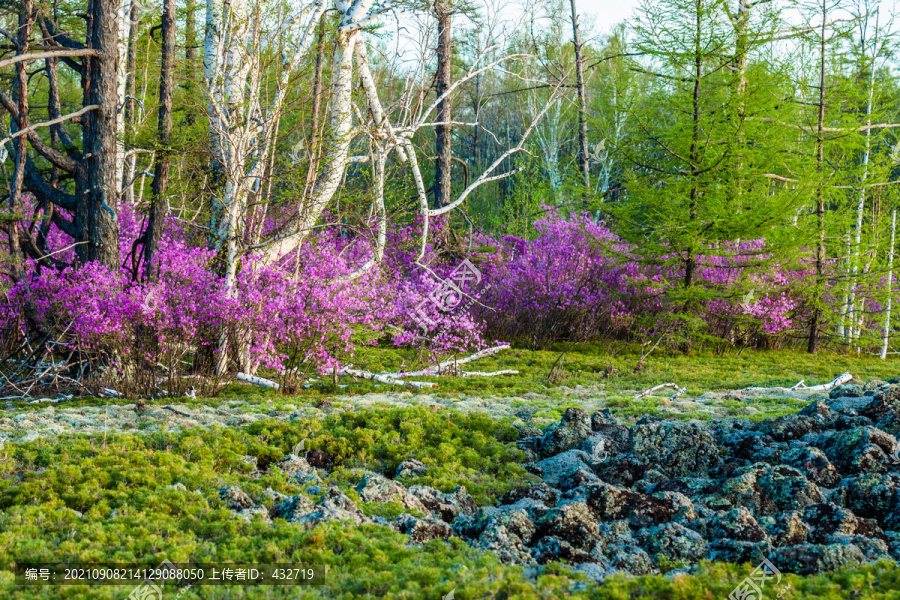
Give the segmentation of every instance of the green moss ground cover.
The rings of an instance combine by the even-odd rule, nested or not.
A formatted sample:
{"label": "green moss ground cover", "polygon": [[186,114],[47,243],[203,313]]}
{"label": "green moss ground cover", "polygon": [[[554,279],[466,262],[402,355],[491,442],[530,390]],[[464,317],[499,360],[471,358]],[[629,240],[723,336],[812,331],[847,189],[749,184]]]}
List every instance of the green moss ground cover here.
{"label": "green moss ground cover", "polygon": [[[268,420],[237,428],[192,429],[180,433],[77,435],[6,445],[0,451],[0,599],[126,598],[133,587],[50,587],[27,591],[16,587],[9,569],[14,560],[155,563],[165,558],[173,562],[322,563],[330,569],[324,585],[314,588],[240,587],[199,587],[181,591],[179,598],[230,599],[297,598],[439,598],[455,588],[455,599],[488,598],[725,599],[753,565],[702,564],[694,576],[613,578],[598,587],[556,564],[533,582],[518,568],[500,565],[492,555],[474,551],[459,540],[431,542],[423,547],[407,546],[406,537],[382,527],[332,523],[307,531],[281,520],[244,522],[223,505],[216,491],[237,484],[258,503],[268,502],[263,491],[268,487],[288,495],[303,490],[272,465],[298,443],[334,454],[337,466],[327,483],[341,486],[354,500],[359,467],[392,475],[400,461],[413,456],[431,467],[424,477],[406,479],[402,483],[430,485],[446,492],[463,483],[480,504],[489,504],[507,490],[530,480],[513,441],[517,432],[510,422],[475,413],[387,406],[287,422]],[[609,358],[587,349],[566,356],[564,386],[605,384],[618,390],[637,389],[671,379],[698,390],[825,381],[848,369],[859,378],[888,378],[898,371],[891,362],[826,355],[815,358],[783,353],[746,353],[740,357],[685,357],[661,354],[650,358],[641,374],[624,370],[635,355]],[[783,599],[900,598],[900,572],[895,565],[881,564],[810,577],[785,576]],[[465,394],[513,394],[553,385],[543,380],[559,353],[515,350],[477,364],[479,369],[520,368],[522,377],[485,380],[441,379],[441,388]],[[223,394],[225,399],[249,392],[261,402],[317,402],[327,390],[311,390],[296,398],[234,385]],[[659,409],[653,401],[630,406],[623,395],[611,405],[624,414]],[[760,400],[759,409],[787,413],[799,409],[783,399]],[[393,517],[402,509],[392,505],[361,505],[366,514]],[[623,376],[606,379],[596,373],[613,359],[619,361]],[[240,457],[254,455],[265,474],[254,474]],[[550,399],[537,409],[551,415],[560,409]],[[400,355],[384,353],[382,361],[403,359]],[[164,598],[175,598],[178,592],[168,589]],[[221,399],[199,399],[197,403],[216,403]],[[381,363],[386,370],[400,366]]]}

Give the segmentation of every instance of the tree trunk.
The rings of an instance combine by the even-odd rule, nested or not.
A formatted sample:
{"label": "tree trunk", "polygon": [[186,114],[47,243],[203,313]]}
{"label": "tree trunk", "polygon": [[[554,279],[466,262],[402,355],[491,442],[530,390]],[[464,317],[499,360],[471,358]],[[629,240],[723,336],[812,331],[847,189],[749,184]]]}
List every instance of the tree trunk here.
{"label": "tree trunk", "polygon": [[[451,120],[451,100],[449,96],[438,102],[436,119],[441,124],[436,127],[435,138],[436,161],[435,166],[434,197],[434,207],[440,208],[452,202],[451,193],[452,179],[451,175],[452,155],[452,127],[448,124]],[[452,54],[452,8],[448,0],[435,0],[434,9],[438,22],[437,67],[435,82],[435,93],[439,99],[451,86]]]}
{"label": "tree trunk", "polygon": [[152,188],[153,196],[150,208],[144,242],[145,272],[149,277],[154,271],[153,259],[158,247],[165,221],[167,210],[166,194],[171,162],[170,143],[173,126],[172,118],[174,87],[175,53],[175,0],[164,0],[162,20],[162,43],[158,122],[158,149]]}
{"label": "tree trunk", "polygon": [[580,39],[576,1],[570,0],[574,50],[575,54],[576,78],[579,107],[579,123],[578,142],[579,148],[578,163],[581,171],[584,199],[587,200],[590,192],[590,176],[588,150],[586,112],[587,114],[583,61],[582,45]]}
{"label": "tree trunk", "polygon": [[827,3],[823,0],[822,7],[822,20],[820,46],[820,68],[816,149],[818,181],[816,196],[816,208],[818,235],[816,250],[816,278],[814,296],[814,307],[809,332],[807,349],[808,353],[813,354],[817,353],[819,344],[819,331],[822,314],[820,303],[822,296],[822,288],[825,266],[825,194],[823,177],[824,165],[824,144],[825,100],[826,45]]}
{"label": "tree trunk", "polygon": [[[117,7],[118,23],[116,77],[117,98],[121,102],[125,102],[128,77],[128,67],[129,35],[131,31],[132,0],[119,0],[120,4]],[[125,174],[125,134],[126,124],[124,106],[120,106],[116,116],[116,195],[121,194],[123,187],[123,182]]]}
{"label": "tree trunk", "polygon": [[[699,185],[700,171],[699,167],[700,115],[700,105],[703,56],[701,47],[702,23],[702,0],[696,0],[695,59],[692,98],[692,135],[689,155],[692,181],[689,205],[689,219],[692,225],[698,219]],[[696,268],[696,260],[693,245],[694,240],[688,240],[689,245],[685,262],[684,287],[688,288],[692,285],[694,273]]]}
{"label": "tree trunk", "polygon": [[308,196],[315,178],[318,167],[320,151],[320,145],[321,109],[324,74],[325,28],[325,20],[324,15],[319,23],[317,37],[316,65],[313,86],[312,119],[312,133],[308,151],[309,164],[304,191],[304,199]]}
{"label": "tree trunk", "polygon": [[117,75],[116,70],[118,29],[116,0],[90,0],[87,30],[87,46],[98,51],[97,57],[85,57],[83,65],[86,78],[85,105],[97,104],[100,108],[88,112],[82,117],[84,154],[76,183],[77,205],[75,217],[76,242],[87,242],[76,247],[80,262],[97,261],[112,268],[119,268],[119,242],[118,238],[116,174]]}
{"label": "tree trunk", "polygon": [[[139,2],[132,2],[131,8],[126,70],[127,74],[125,90],[125,96],[122,100],[126,134],[128,138],[133,138],[136,121],[135,117],[137,106],[135,100],[127,97],[136,95],[136,71],[137,39],[140,28],[139,19]],[[134,191],[134,186],[131,182],[135,175],[137,155],[133,153],[125,159],[123,181],[128,187],[123,196],[129,204],[133,205],[135,196]]]}
{"label": "tree trunk", "polygon": [[[21,274],[21,256],[19,234],[19,222],[16,216],[21,198],[27,155],[27,143],[26,136],[22,135],[15,141],[16,156],[12,188],[9,202],[10,210],[14,218],[8,225],[9,249],[10,255],[13,262],[13,270],[17,277]],[[23,61],[16,64],[16,79],[15,83],[19,116],[17,127],[20,131],[28,126],[28,84],[27,63]],[[18,46],[17,54],[24,54],[28,52],[33,14],[34,9],[32,0],[22,0],[19,13],[17,42]]]}
{"label": "tree trunk", "polygon": [[[850,285],[850,292],[848,312],[850,319],[849,337],[851,341],[859,338],[861,327],[857,325],[861,312],[857,310],[856,291],[859,268],[861,237],[863,222],[865,202],[865,183],[867,178],[870,155],[871,135],[871,129],[867,128],[865,132],[865,147],[862,159],[863,170],[860,181],[854,236],[854,244]],[[866,126],[871,128],[872,120],[872,108],[874,96],[876,61],[878,53],[877,43],[878,37],[878,21],[876,16],[875,37],[869,82],[868,97],[866,112]],[[865,46],[865,39],[862,44]]]}
{"label": "tree trunk", "polygon": [[888,261],[888,272],[886,286],[887,298],[885,314],[884,328],[880,358],[885,359],[887,354],[889,343],[891,316],[892,294],[893,263],[895,248],[896,214],[896,210],[892,210],[891,242]]}

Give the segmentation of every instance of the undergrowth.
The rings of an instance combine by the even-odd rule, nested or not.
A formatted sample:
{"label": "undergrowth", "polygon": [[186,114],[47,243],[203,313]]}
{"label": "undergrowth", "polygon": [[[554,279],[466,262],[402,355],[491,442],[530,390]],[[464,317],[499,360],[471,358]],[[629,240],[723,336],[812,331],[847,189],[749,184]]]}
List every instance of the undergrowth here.
{"label": "undergrowth", "polygon": [[[522,458],[512,442],[515,430],[507,423],[480,415],[416,408],[371,410],[289,422],[263,421],[240,428],[191,429],[181,433],[95,436],[75,435],[4,446],[0,455],[0,597],[19,600],[69,598],[120,599],[128,596],[132,587],[47,587],[29,590],[15,587],[10,569],[15,560],[150,563],[167,559],[175,563],[320,563],[329,569],[324,585],[312,588],[248,587],[199,587],[181,591],[180,599],[343,598],[439,598],[455,588],[455,598],[588,598],[601,599],[656,598],[660,599],[725,598],[752,567],[702,563],[694,576],[625,578],[616,576],[598,587],[561,565],[550,565],[536,581],[528,579],[521,568],[500,565],[492,554],[476,552],[458,539],[431,542],[420,548],[407,545],[407,538],[382,526],[332,523],[307,531],[280,519],[270,525],[257,518],[247,523],[225,507],[217,491],[228,485],[238,485],[258,503],[266,502],[266,487],[286,494],[307,493],[272,464],[303,439],[306,449],[322,449],[334,454],[337,467],[325,483],[339,485],[349,492],[358,478],[357,466],[391,475],[400,461],[413,456],[431,467],[424,477],[404,479],[404,484],[425,484],[447,491],[463,483],[480,504],[491,504],[507,490],[529,479],[518,463]],[[897,568],[878,565],[812,577],[784,576],[791,586],[784,598],[900,598]],[[400,507],[361,505],[368,514],[394,517]],[[241,457],[252,455],[266,472],[259,475]]]}

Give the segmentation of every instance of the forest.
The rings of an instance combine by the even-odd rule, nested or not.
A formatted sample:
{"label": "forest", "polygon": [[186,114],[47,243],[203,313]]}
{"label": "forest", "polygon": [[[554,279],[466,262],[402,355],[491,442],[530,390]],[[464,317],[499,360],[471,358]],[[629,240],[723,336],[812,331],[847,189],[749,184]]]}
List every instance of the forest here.
{"label": "forest", "polygon": [[[573,0],[0,0],[0,163],[5,189],[0,211],[0,426],[0,591],[16,598],[277,598],[844,598],[899,598],[900,589],[900,384],[895,256],[900,188],[900,39],[892,7],[874,0],[641,0],[623,23],[604,22],[603,6]],[[41,568],[90,563],[308,565],[312,587],[205,586],[194,576],[121,587],[39,588]]]}

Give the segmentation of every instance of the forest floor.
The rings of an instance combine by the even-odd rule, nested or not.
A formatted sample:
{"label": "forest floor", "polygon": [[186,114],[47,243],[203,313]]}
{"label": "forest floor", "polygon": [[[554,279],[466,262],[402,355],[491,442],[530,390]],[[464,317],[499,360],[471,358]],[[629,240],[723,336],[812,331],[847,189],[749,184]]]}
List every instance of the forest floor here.
{"label": "forest floor", "polygon": [[[817,395],[808,391],[748,393],[743,388],[822,384],[849,370],[859,382],[900,376],[900,362],[867,356],[746,351],[740,355],[652,353],[635,373],[641,350],[586,345],[538,351],[513,349],[468,365],[482,371],[517,368],[519,375],[488,378],[415,377],[439,386],[417,394],[367,382],[318,383],[291,396],[249,384],[230,384],[215,398],[151,400],[141,407],[128,400],[77,398],[59,403],[9,403],[0,415],[0,596],[14,598],[127,598],[132,587],[16,587],[10,569],[15,560],[147,563],[166,559],[179,564],[202,558],[205,562],[312,563],[327,566],[329,575],[320,586],[305,588],[209,586],[166,592],[165,598],[443,598],[453,589],[456,598],[690,598],[725,599],[754,566],[703,562],[692,575],[613,576],[598,586],[563,565],[549,564],[539,576],[499,563],[493,554],[476,550],[455,538],[413,546],[403,534],[379,525],[328,523],[307,531],[282,520],[240,519],[225,504],[218,490],[237,485],[259,505],[271,494],[308,494],[310,490],[271,465],[299,448],[326,450],[335,460],[335,469],[322,473],[321,487],[338,486],[354,500],[351,471],[362,468],[392,476],[400,462],[413,457],[430,466],[428,475],[404,480],[404,484],[428,485],[445,492],[463,484],[479,505],[493,504],[506,491],[535,479],[523,468],[517,426],[543,427],[558,420],[567,407],[581,407],[590,413],[605,408],[629,423],[646,414],[677,420],[707,420],[730,415],[756,420],[795,413]],[[900,573],[895,566],[880,564],[806,577],[787,575],[785,598],[900,598]],[[356,365],[374,372],[416,368],[414,352],[370,348],[355,358]],[[675,401],[668,389],[635,402],[637,393],[667,381],[687,388]],[[368,517],[396,518],[403,506],[359,504]]]}

